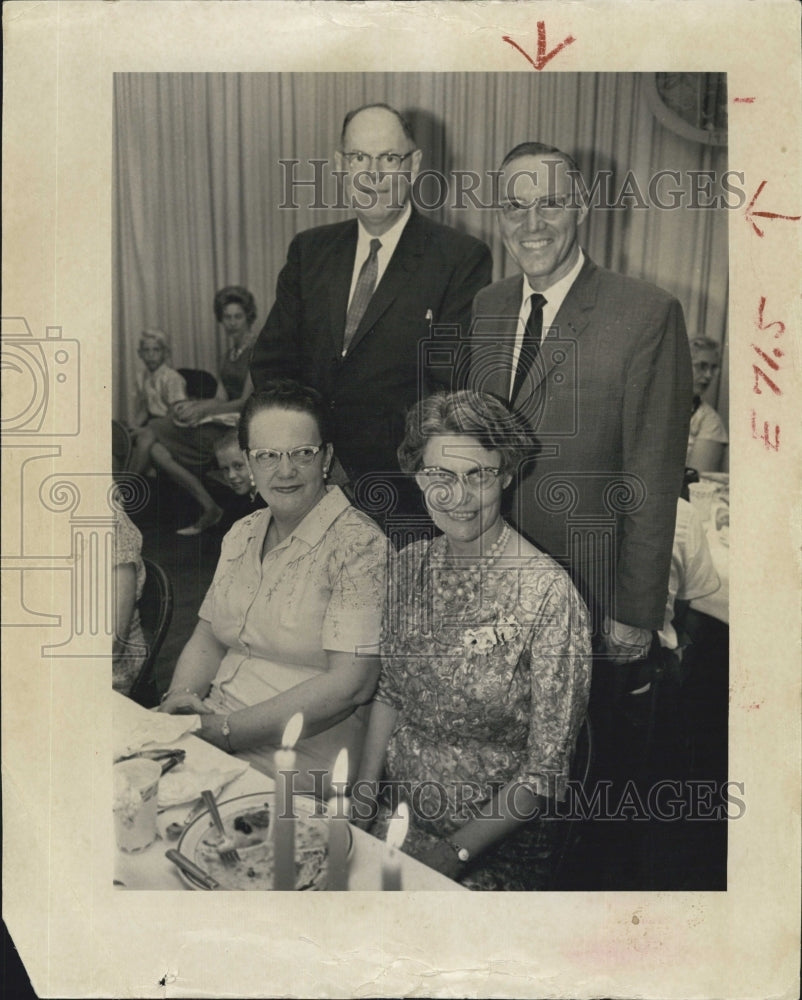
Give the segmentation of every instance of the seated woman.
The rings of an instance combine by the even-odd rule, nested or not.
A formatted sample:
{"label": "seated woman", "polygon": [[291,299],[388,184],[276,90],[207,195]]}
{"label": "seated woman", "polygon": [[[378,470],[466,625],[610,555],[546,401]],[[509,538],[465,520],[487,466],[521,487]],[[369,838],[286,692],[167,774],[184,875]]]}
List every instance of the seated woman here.
{"label": "seated woman", "polygon": [[146,577],[145,567],[141,556],[142,540],[141,533],[122,510],[114,508],[113,572],[115,605],[115,632],[113,644],[113,690],[128,695],[138,677],[147,655],[148,649],[141,626],[138,607]]}
{"label": "seated woman", "polygon": [[[354,790],[355,821],[368,812],[369,791],[384,775],[389,792],[398,790],[411,801],[411,825],[403,849],[448,876],[481,889],[533,889],[545,883],[551,823],[526,822],[553,797],[562,798],[579,728],[586,711],[590,674],[590,640],[587,610],[564,570],[509,527],[501,517],[502,495],[532,444],[528,433],[500,402],[486,394],[464,391],[430,396],[411,410],[398,454],[401,468],[414,474],[441,537],[415,542],[401,551],[391,565],[391,589],[396,599],[386,607],[382,644],[382,672],[371,715],[359,782]],[[391,806],[383,803],[373,832],[382,837]]]}
{"label": "seated woman", "polygon": [[701,472],[720,472],[728,440],[728,436],[722,420],[716,410],[701,398],[720,368],[720,348],[716,342],[706,337],[696,337],[690,343],[693,372],[693,406],[690,424],[686,466]]}
{"label": "seated woman", "polygon": [[203,738],[275,777],[273,757],[289,719],[299,710],[305,716],[302,738],[297,745],[299,776],[294,787],[326,795],[328,784],[315,781],[311,769],[329,770],[341,748],[347,746],[353,773],[359,764],[370,702],[379,673],[378,646],[387,557],[386,538],[370,518],[353,508],[338,487],[327,488],[325,480],[333,457],[326,412],[319,393],[284,380],[249,398],[240,419],[240,445],[247,454],[257,489],[269,506],[238,521],[225,537],[214,578],[200,610],[198,625],[180,656],[161,710],[170,713],[201,713]]}
{"label": "seated woman", "polygon": [[140,448],[148,448],[151,461],[196,500],[201,508],[201,515],[194,524],[178,530],[178,535],[193,536],[216,525],[224,513],[201,482],[202,473],[213,461],[215,443],[235,421],[253,388],[249,372],[250,357],[255,339],[251,329],[256,317],[256,306],[252,293],[240,286],[227,286],[216,293],[214,301],[215,318],[225,329],[229,344],[219,373],[224,398],[182,401],[174,404],[172,416],[152,420],[141,433],[147,436],[137,443]]}

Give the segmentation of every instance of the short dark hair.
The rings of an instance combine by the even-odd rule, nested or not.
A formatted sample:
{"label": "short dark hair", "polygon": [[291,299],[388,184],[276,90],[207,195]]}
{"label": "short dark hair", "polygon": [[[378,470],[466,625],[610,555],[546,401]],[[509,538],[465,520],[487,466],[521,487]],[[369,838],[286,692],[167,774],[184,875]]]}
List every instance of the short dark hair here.
{"label": "short dark hair", "polygon": [[249,326],[255,322],[257,314],[256,302],[251,292],[243,286],[226,286],[216,293],[214,299],[214,311],[217,321],[222,323],[224,308],[231,303],[239,304],[243,309]]}
{"label": "short dark hair", "polygon": [[384,102],[372,102],[360,106],[347,112],[343,121],[340,137],[340,146],[344,147],[347,128],[351,121],[361,112],[373,108],[377,108],[385,110],[394,115],[398,121],[406,138],[415,146],[415,138],[411,127],[407,120],[395,108]]}
{"label": "short dark hair", "polygon": [[519,144],[507,153],[502,161],[500,169],[504,168],[509,162],[524,156],[553,157],[561,160],[566,163],[570,171],[574,172],[581,178],[581,172],[576,162],[572,156],[556,147],[536,141],[526,141]]}
{"label": "short dark hair", "polygon": [[689,344],[692,357],[700,352],[714,352],[719,359],[721,355],[721,345],[717,342],[708,337],[699,335],[691,338]]}
{"label": "short dark hair", "polygon": [[530,156],[542,157],[547,163],[561,161],[566,165],[571,183],[574,207],[588,204],[588,190],[580,170],[575,160],[568,154],[556,147],[534,141],[528,141],[519,144],[507,153],[502,162],[500,169],[502,170],[511,162],[521,157]]}
{"label": "short dark hair", "polygon": [[323,444],[331,442],[330,414],[327,406],[321,394],[313,388],[304,386],[296,381],[288,379],[278,379],[267,383],[263,389],[252,394],[246,402],[241,413],[238,428],[238,438],[240,447],[244,452],[249,450],[249,430],[251,421],[257,413],[272,409],[295,411],[308,414],[315,420]]}
{"label": "short dark hair", "polygon": [[439,392],[420,400],[407,414],[404,438],[397,452],[400,467],[404,472],[413,473],[422,468],[423,453],[429,440],[438,435],[464,435],[474,437],[485,449],[498,451],[501,456],[501,468],[506,473],[513,473],[524,459],[535,450],[531,432],[523,418],[490,394],[472,390],[461,390],[453,393]]}

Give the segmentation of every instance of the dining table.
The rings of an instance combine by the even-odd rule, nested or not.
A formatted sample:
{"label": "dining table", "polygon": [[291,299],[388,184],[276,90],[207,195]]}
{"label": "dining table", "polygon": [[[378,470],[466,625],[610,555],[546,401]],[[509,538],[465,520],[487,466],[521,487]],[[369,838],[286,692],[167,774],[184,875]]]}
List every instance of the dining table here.
{"label": "dining table", "polygon": [[730,568],[729,547],[729,473],[709,473],[701,472],[699,476],[699,482],[709,484],[712,488],[712,497],[702,505],[694,505],[701,517],[714,567],[719,578],[720,584],[719,588],[711,594],[691,601],[691,608],[717,619],[725,624],[729,624]]}
{"label": "dining table", "polygon": [[[186,751],[183,760],[172,772],[179,775],[182,769],[188,775],[213,775],[226,782],[217,797],[220,804],[244,795],[270,793],[275,789],[273,780],[252,766],[186,731],[175,739],[158,738],[147,743],[141,741],[152,732],[159,737],[159,724],[169,719],[175,720],[174,731],[191,726],[198,717],[163,716],[154,720],[154,710],[147,709],[119,693],[113,691],[114,758],[118,759],[126,753],[157,746]],[[196,799],[160,808],[157,817],[158,838],[145,849],[132,853],[119,849],[115,850],[114,885],[118,890],[164,890],[191,891],[190,886],[166,855],[166,850],[177,847],[177,840],[169,838],[168,829],[173,823],[181,827],[197,803]],[[348,866],[346,888],[350,891],[377,891],[382,889],[383,871],[392,847],[349,823],[352,840]],[[464,887],[399,850],[393,853],[395,864],[400,863],[401,889],[415,891],[468,891]]]}

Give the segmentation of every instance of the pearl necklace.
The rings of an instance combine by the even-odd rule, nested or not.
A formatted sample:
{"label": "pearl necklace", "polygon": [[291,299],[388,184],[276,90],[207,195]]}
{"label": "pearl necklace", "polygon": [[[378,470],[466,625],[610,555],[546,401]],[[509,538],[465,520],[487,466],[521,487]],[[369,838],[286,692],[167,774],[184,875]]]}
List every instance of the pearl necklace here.
{"label": "pearl necklace", "polygon": [[448,565],[445,552],[436,555],[432,560],[432,578],[435,594],[444,600],[455,597],[465,604],[469,604],[475,600],[477,588],[481,585],[482,575],[490,569],[506,548],[510,535],[510,526],[505,522],[498,538],[484,557],[480,556],[473,561]]}

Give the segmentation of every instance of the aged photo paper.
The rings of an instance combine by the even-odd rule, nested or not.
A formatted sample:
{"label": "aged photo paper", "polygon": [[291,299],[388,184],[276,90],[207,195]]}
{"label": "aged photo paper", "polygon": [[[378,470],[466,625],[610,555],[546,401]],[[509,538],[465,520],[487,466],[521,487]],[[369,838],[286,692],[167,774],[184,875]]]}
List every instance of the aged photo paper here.
{"label": "aged photo paper", "polygon": [[[46,997],[388,997],[789,997],[798,995],[800,875],[800,595],[799,276],[802,271],[802,126],[798,5],[792,2],[426,2],[183,2],[135,0],[45,3],[17,0],[4,4],[2,381],[2,618],[3,916],[38,995]],[[726,339],[723,410],[728,412],[731,519],[729,774],[745,807],[729,824],[726,892],[463,893],[451,903],[432,893],[284,893],[122,892],[112,886],[110,634],[104,628],[105,556],[82,541],[109,520],[110,418],[124,411],[135,346],[115,324],[112,195],[120,138],[115,135],[114,86],[159,74],[322,74],[418,74],[431,92],[450,75],[520,75],[522,94],[537,76],[540,99],[551,100],[563,75],[715,73],[726,74],[726,223],[710,243],[675,253],[678,274],[695,254],[720,278],[688,323],[717,322]],[[248,233],[257,250],[259,324],[269,308],[286,245],[253,219]],[[280,156],[328,156],[345,106],[319,128],[323,149],[304,135]],[[626,132],[637,114],[658,113],[656,105],[614,108],[593,127]],[[647,250],[650,265],[668,253],[657,226]],[[704,177],[697,177],[698,211],[711,195]],[[627,224],[640,226],[639,208],[631,191]],[[191,317],[211,329],[208,302]],[[292,145],[295,110],[287,106],[286,132]],[[265,182],[265,200],[277,191],[274,177]],[[298,229],[318,224],[307,212]],[[406,101],[416,104],[414,76]],[[493,259],[504,255],[496,233]]]}

